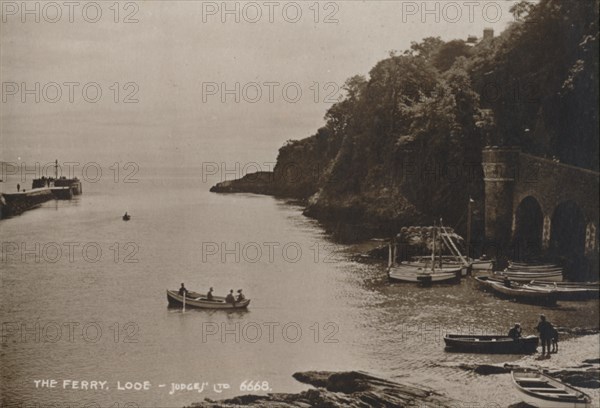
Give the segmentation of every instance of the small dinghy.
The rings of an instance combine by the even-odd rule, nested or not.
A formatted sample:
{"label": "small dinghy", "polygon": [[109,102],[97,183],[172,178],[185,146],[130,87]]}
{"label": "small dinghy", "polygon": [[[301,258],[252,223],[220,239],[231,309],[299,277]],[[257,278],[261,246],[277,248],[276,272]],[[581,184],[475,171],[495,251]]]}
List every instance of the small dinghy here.
{"label": "small dinghy", "polygon": [[126,213],[122,216],[123,221],[129,221],[131,218],[131,216]]}
{"label": "small dinghy", "polygon": [[[459,282],[463,274],[463,268],[466,272],[466,269],[462,262],[458,262],[456,259],[449,262],[450,257],[442,257],[441,250],[437,252],[436,245],[436,237],[438,233],[438,228],[435,224],[432,230],[432,251],[431,256],[427,258],[423,257],[416,258],[412,262],[396,264],[396,248],[390,244],[389,248],[388,269],[388,276],[391,281],[399,282],[418,283],[425,285],[429,285],[433,283],[446,283]],[[443,226],[439,227],[443,232]]]}
{"label": "small dinghy", "polygon": [[444,336],[444,341],[449,351],[458,351],[474,353],[507,354],[531,354],[536,352],[539,340],[538,336],[527,336],[516,340],[511,337],[500,335],[470,335],[448,334]]}
{"label": "small dinghy", "polygon": [[535,281],[535,280],[527,284],[523,285],[523,288],[534,290],[555,290],[558,294],[558,300],[577,301],[591,299],[597,299],[600,294],[600,288],[597,283],[584,283],[580,284],[576,283],[558,282],[551,282]]}
{"label": "small dinghy", "polygon": [[421,267],[417,265],[403,264],[393,266],[388,269],[388,276],[391,281],[410,283],[419,283],[423,284],[440,283],[448,283],[461,281],[461,267],[437,269],[432,272],[430,269]]}
{"label": "small dinghy", "polygon": [[539,408],[584,408],[591,407],[591,398],[586,394],[546,374],[534,371],[520,370],[513,370],[511,373],[514,384],[523,399],[524,402]]}
{"label": "small dinghy", "polygon": [[518,271],[505,269],[504,271],[497,273],[497,276],[502,277],[507,277],[511,280],[521,282],[529,282],[532,280],[540,280],[558,282],[563,282],[563,274],[562,269],[551,271]]}
{"label": "small dinghy", "polygon": [[[190,291],[185,298],[185,307],[208,309],[243,309],[247,308],[250,302],[250,299],[245,299],[240,302],[230,303],[226,302],[225,297],[213,296],[213,300],[208,300],[205,295]],[[167,290],[167,297],[170,307],[183,307],[184,303],[184,297],[180,295],[177,290]]]}
{"label": "small dinghy", "polygon": [[528,303],[550,305],[556,304],[558,297],[558,292],[552,288],[545,289],[541,288],[533,289],[511,282],[509,287],[504,282],[499,280],[487,277],[474,277],[484,289],[489,289],[499,296],[507,298],[513,299],[519,302]]}

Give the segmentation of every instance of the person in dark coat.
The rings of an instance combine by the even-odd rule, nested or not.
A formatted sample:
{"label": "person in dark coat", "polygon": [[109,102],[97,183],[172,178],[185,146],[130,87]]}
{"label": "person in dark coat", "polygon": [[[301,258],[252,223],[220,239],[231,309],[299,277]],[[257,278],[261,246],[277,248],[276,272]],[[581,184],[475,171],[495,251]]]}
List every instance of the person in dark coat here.
{"label": "person in dark coat", "polygon": [[510,329],[508,335],[510,337],[514,339],[512,340],[517,340],[521,338],[521,327],[519,323],[515,323],[514,327]]}
{"label": "person in dark coat", "polygon": [[537,330],[539,334],[542,345],[542,356],[550,357],[550,350],[551,340],[553,336],[553,332],[554,328],[552,324],[546,320],[545,315],[540,315],[540,320],[537,326]]}
{"label": "person in dark coat", "polygon": [[206,298],[207,296],[207,300],[212,301],[214,300],[214,297],[212,293],[213,293],[213,287],[210,287],[209,291],[208,292]]}
{"label": "person in dark coat", "polygon": [[226,302],[229,303],[236,305],[235,304],[235,300],[234,293],[233,289],[231,289],[229,294],[226,297]]}
{"label": "person in dark coat", "polygon": [[184,283],[181,283],[181,286],[178,293],[179,293],[180,296],[183,296],[185,294],[186,298],[188,296],[189,292],[187,289],[186,287],[185,289]]}

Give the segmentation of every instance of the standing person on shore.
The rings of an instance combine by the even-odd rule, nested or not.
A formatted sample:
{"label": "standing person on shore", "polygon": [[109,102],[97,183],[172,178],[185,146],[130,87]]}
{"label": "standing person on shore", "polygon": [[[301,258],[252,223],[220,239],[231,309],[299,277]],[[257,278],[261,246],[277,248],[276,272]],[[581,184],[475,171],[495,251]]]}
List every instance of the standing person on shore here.
{"label": "standing person on shore", "polygon": [[552,353],[557,353],[558,351],[558,336],[559,338],[558,330],[554,327],[553,326],[552,333],[552,337],[551,341],[552,349]]}
{"label": "standing person on shore", "polygon": [[551,344],[551,340],[553,336],[553,332],[554,328],[551,323],[547,321],[545,315],[540,315],[540,320],[536,328],[539,333],[542,344],[542,357],[547,356],[545,357],[550,358]]}

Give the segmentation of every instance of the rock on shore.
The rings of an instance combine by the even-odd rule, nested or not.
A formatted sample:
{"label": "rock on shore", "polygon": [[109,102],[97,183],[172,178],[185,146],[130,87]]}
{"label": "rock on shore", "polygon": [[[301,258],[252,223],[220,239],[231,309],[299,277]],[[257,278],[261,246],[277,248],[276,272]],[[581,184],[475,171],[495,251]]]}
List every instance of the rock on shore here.
{"label": "rock on shore", "polygon": [[457,402],[448,398],[429,389],[398,383],[377,377],[361,371],[335,372],[310,371],[295,373],[293,376],[297,381],[317,387],[297,394],[288,394],[280,393],[264,395],[246,395],[219,401],[207,400],[191,405],[195,408],[230,408],[244,406],[270,408],[347,407],[351,408],[431,406],[438,408],[448,408],[457,406]]}

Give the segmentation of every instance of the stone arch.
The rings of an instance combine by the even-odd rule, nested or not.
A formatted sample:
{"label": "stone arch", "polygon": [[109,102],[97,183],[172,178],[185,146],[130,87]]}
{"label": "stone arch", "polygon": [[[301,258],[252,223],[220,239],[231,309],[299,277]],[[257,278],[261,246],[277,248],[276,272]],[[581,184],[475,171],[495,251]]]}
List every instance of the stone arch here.
{"label": "stone arch", "polygon": [[579,205],[571,200],[563,202],[556,206],[552,215],[550,239],[550,253],[556,261],[562,264],[565,268],[565,274],[568,278],[576,280],[584,280],[589,270],[587,263],[586,256],[586,230],[588,229],[586,219],[584,213]]}
{"label": "stone arch", "polygon": [[544,229],[545,223],[543,211],[539,201],[533,196],[529,195],[522,199],[515,212],[514,225],[513,244],[515,248],[515,260],[519,260],[524,261],[538,259],[542,254],[544,247]]}

